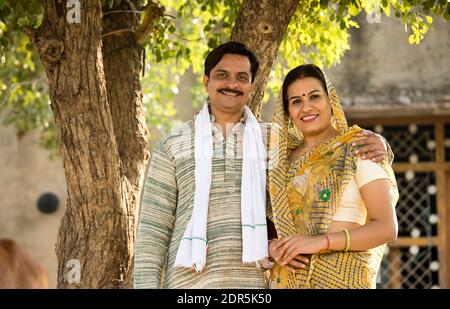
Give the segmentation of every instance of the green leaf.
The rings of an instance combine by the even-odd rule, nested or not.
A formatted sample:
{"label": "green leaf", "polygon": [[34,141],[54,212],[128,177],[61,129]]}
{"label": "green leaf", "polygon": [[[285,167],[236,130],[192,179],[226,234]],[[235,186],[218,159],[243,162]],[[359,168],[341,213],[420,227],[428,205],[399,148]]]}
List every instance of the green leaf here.
{"label": "green leaf", "polygon": [[409,37],[408,42],[409,40],[409,44],[414,44],[415,42],[415,35],[413,34],[412,33]]}
{"label": "green leaf", "polygon": [[357,16],[359,14],[360,10],[361,9],[358,9],[353,3],[349,5],[348,12],[350,15],[351,16]]}
{"label": "green leaf", "polygon": [[426,19],[427,23],[432,24],[433,22],[433,18],[430,16],[426,16]]}
{"label": "green leaf", "polygon": [[390,11],[391,13],[390,7],[391,9],[390,4],[386,5],[388,6],[383,6],[382,9],[386,16],[390,17]]}

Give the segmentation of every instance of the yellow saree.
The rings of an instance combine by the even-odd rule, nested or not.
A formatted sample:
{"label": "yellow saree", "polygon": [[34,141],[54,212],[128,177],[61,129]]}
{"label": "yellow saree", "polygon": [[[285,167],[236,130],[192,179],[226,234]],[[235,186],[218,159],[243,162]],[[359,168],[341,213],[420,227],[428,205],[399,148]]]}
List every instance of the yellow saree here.
{"label": "yellow saree", "polygon": [[[279,238],[295,234],[313,236],[325,233],[333,218],[345,188],[356,172],[356,162],[357,158],[354,154],[355,148],[350,144],[359,138],[354,135],[363,130],[357,126],[348,127],[343,111],[334,87],[326,77],[329,99],[333,112],[332,125],[339,131],[339,135],[311,150],[298,160],[289,165],[288,154],[302,143],[302,136],[297,128],[288,124],[288,116],[284,111],[281,98],[277,104],[273,120],[276,128],[272,131],[270,149],[272,167],[269,171],[269,190],[272,207],[272,214],[268,216],[274,223]],[[325,254],[313,254],[306,268],[297,270],[296,274],[290,273],[277,264],[271,270],[271,286],[278,288],[371,288],[375,287],[375,281],[384,251],[385,245],[380,246],[366,251],[335,251]],[[398,198],[395,176],[390,165],[390,158],[380,164],[390,177],[395,203]]]}

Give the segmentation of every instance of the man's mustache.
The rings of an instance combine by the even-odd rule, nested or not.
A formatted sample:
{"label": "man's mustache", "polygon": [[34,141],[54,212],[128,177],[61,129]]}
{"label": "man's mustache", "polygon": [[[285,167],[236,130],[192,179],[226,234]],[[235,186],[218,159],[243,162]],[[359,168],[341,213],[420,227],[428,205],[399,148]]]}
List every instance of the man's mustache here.
{"label": "man's mustache", "polygon": [[243,95],[243,92],[240,91],[235,89],[226,88],[222,88],[217,90],[220,92],[226,91],[229,92],[234,93],[239,95]]}

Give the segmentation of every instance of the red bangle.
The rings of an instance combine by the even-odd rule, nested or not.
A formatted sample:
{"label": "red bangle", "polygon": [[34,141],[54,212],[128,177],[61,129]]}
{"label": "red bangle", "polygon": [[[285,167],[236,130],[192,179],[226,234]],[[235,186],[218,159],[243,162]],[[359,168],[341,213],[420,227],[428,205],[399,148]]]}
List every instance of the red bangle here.
{"label": "red bangle", "polygon": [[325,251],[329,250],[330,245],[330,241],[328,236],[325,232],[325,234],[322,235],[324,235],[327,242],[327,246],[326,249],[320,251],[320,253]]}

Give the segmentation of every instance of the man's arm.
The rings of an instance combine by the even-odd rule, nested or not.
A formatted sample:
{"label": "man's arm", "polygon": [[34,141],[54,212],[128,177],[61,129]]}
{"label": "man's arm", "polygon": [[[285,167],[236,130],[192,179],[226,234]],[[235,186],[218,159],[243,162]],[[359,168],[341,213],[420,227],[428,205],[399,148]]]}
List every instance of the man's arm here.
{"label": "man's arm", "polygon": [[158,144],[153,153],[148,173],[145,179],[140,208],[135,245],[134,274],[134,288],[160,288],[162,284],[161,279],[162,272],[165,262],[174,223],[175,213],[177,202],[177,188],[175,176],[175,168],[173,163],[162,144]]}

